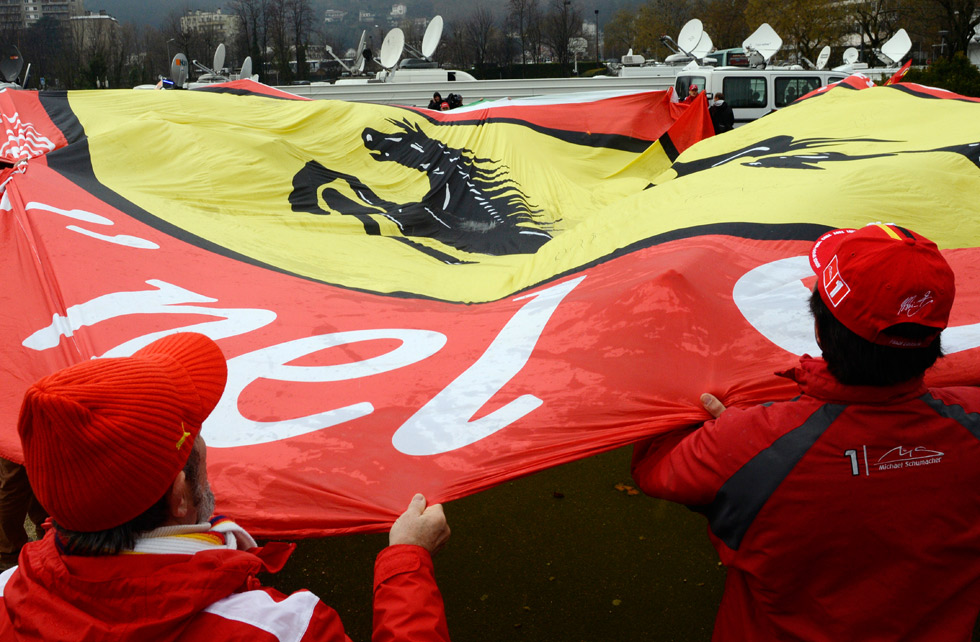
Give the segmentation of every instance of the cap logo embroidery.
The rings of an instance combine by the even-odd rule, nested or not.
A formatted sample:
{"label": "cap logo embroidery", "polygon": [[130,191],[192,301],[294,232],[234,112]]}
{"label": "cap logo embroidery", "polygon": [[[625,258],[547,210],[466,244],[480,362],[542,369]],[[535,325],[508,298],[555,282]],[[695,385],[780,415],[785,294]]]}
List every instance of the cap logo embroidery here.
{"label": "cap logo embroidery", "polygon": [[839,273],[837,256],[835,255],[828,263],[822,274],[823,287],[832,306],[836,308],[847,295],[850,291],[849,286],[844,282]]}
{"label": "cap logo embroidery", "polygon": [[176,445],[176,449],[179,451],[185,442],[188,437],[191,436],[189,432],[185,430],[183,421],[181,423],[181,429],[183,433],[179,440],[177,441]]}
{"label": "cap logo embroidery", "polygon": [[903,315],[910,317],[917,315],[925,306],[934,302],[933,294],[930,290],[923,294],[910,296],[901,303],[898,312],[899,315]]}

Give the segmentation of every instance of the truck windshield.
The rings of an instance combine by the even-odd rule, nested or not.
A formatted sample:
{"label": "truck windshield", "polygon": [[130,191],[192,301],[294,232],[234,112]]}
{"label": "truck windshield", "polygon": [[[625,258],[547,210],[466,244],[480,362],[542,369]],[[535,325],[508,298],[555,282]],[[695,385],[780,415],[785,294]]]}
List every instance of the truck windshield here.
{"label": "truck windshield", "polygon": [[706,85],[706,78],[702,76],[678,76],[675,85],[675,94],[680,100],[687,96],[689,89],[692,84],[697,86],[700,92],[705,91]]}

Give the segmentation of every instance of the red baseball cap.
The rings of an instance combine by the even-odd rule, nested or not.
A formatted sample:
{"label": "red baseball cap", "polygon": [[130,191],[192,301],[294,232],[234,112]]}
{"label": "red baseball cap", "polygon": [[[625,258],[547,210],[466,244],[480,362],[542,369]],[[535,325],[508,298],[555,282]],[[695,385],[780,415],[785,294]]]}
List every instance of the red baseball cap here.
{"label": "red baseball cap", "polygon": [[[822,299],[836,319],[857,335],[875,344],[909,348],[928,346],[947,325],[955,293],[954,274],[935,243],[910,230],[891,224],[875,223],[860,229],[837,229],[822,235],[814,244],[809,257],[811,266],[817,276],[817,289]],[[887,329],[900,323],[912,323],[936,329],[933,333],[921,339],[912,339],[885,333]]]}
{"label": "red baseball cap", "polygon": [[80,532],[100,531],[118,526],[140,515],[162,497],[186,463],[202,425],[219,400],[226,384],[227,368],[221,350],[208,336],[192,333],[180,333],[160,338],[129,357],[93,359],[76,364],[36,381],[26,392],[18,422],[28,476],[36,497],[61,527]]}

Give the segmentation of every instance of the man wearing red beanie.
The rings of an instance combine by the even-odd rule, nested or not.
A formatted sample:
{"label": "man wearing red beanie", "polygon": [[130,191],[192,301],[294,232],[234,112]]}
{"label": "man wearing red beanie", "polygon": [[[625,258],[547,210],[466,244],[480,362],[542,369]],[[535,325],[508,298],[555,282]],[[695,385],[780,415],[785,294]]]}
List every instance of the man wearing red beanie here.
{"label": "man wearing red beanie", "polygon": [[803,356],[798,367],[786,373],[801,389],[796,399],[743,409],[726,408],[716,397],[705,393],[700,400],[716,419],[700,427],[639,443],[634,450],[633,475],[639,486],[650,495],[682,503],[708,517],[709,536],[727,570],[726,586],[714,629],[714,640],[843,640],[964,641],[970,639],[980,605],[980,391],[973,387],[926,388],[922,375],[942,355],[940,333],[947,325],[955,291],[953,272],[934,243],[913,232],[894,225],[873,224],[859,230],[833,230],[814,244],[809,260],[818,278],[810,303],[823,359]]}
{"label": "man wearing red beanie", "polygon": [[[168,335],[126,358],[96,359],[72,366],[39,380],[26,393],[18,423],[28,474],[38,500],[49,512],[54,525],[41,540],[23,547],[18,566],[0,574],[0,639],[105,641],[288,640],[299,642],[348,640],[337,613],[306,590],[287,596],[258,584],[256,573],[279,571],[295,546],[276,542],[259,548],[249,534],[228,519],[211,519],[214,505],[206,471],[206,449],[200,428],[223,394],[227,375],[226,362],[217,344],[201,334]],[[374,640],[449,640],[443,604],[434,576],[431,556],[450,536],[441,505],[426,507],[424,496],[417,495],[389,531],[389,546],[380,553],[375,564]]]}

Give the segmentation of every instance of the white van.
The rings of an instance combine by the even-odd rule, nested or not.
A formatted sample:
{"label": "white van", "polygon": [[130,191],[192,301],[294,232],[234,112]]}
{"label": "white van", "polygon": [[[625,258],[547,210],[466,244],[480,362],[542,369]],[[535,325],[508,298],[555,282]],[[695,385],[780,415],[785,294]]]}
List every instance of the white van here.
{"label": "white van", "polygon": [[830,70],[809,70],[786,68],[753,69],[741,67],[700,67],[679,72],[675,80],[674,90],[676,96],[687,96],[689,87],[693,84],[708,94],[709,103],[715,93],[722,92],[726,101],[733,109],[736,128],[790,104],[799,97],[815,89],[844,79],[847,74]]}

